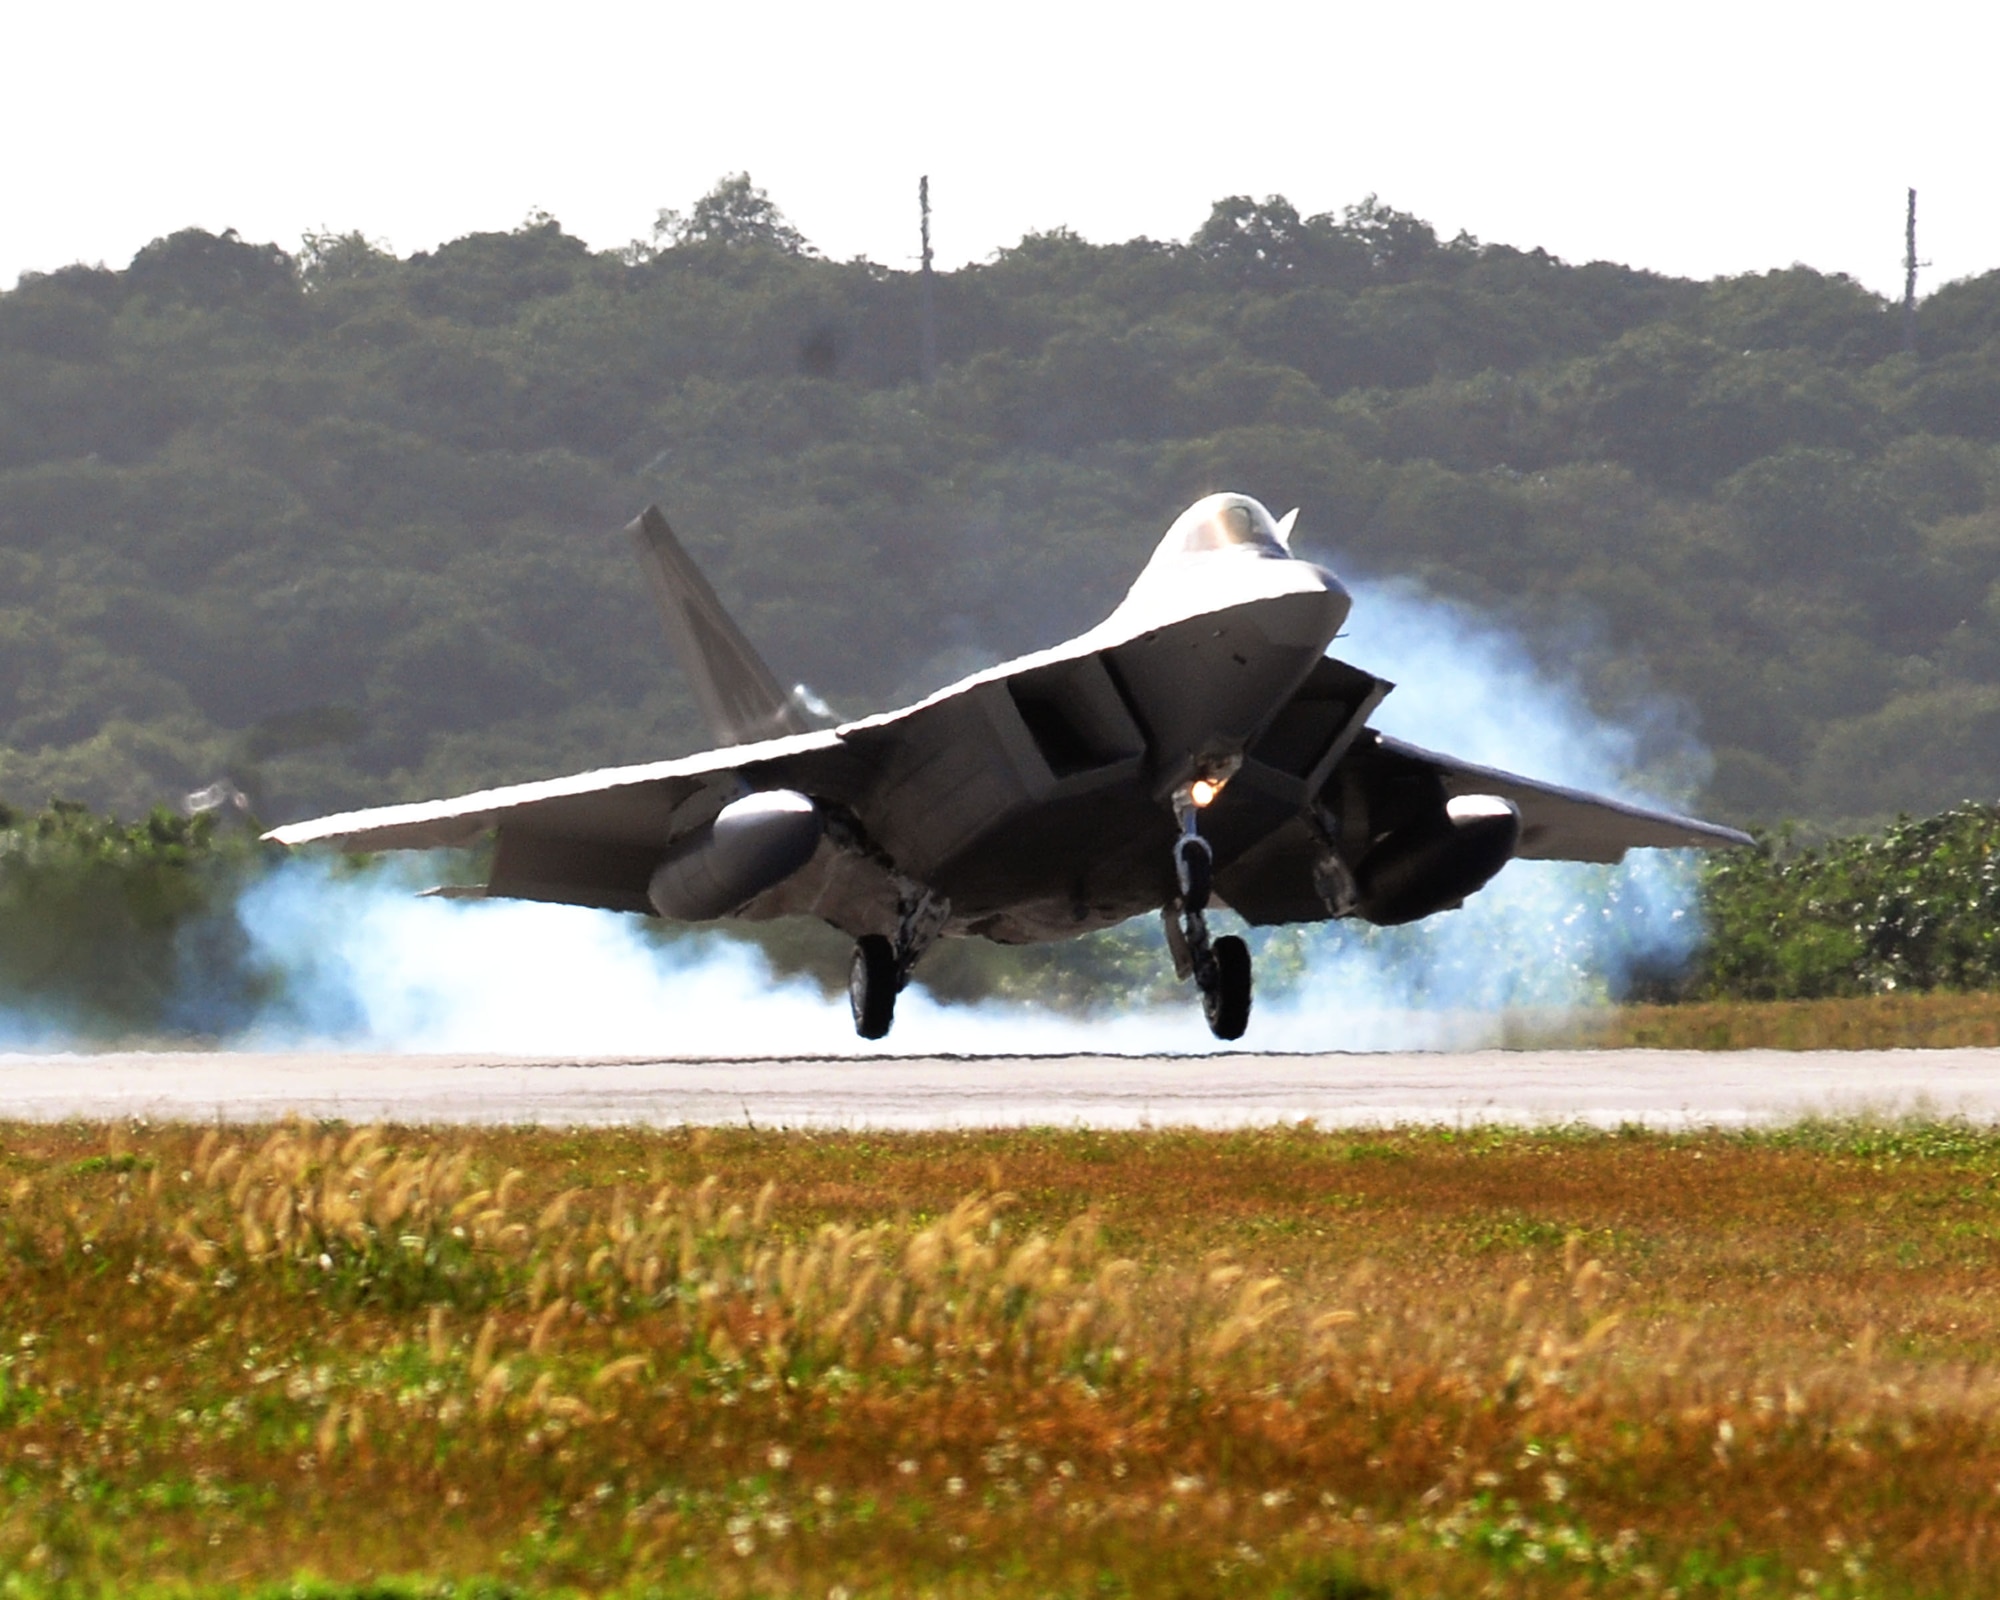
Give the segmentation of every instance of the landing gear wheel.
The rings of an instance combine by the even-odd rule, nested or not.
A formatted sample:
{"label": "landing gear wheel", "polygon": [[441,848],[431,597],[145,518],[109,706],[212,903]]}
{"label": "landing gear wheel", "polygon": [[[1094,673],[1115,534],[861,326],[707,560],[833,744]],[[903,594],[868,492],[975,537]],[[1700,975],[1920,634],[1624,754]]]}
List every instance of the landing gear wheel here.
{"label": "landing gear wheel", "polygon": [[892,1025],[895,1001],[900,985],[894,946],[887,937],[875,934],[861,936],[856,945],[850,970],[849,993],[854,1024],[859,1037],[874,1040],[886,1036]]}
{"label": "landing gear wheel", "polygon": [[1212,981],[1203,987],[1202,996],[1204,1016],[1213,1034],[1220,1039],[1234,1041],[1246,1031],[1252,1000],[1252,963],[1245,940],[1235,935],[1226,935],[1214,941],[1211,951],[1213,966]]}

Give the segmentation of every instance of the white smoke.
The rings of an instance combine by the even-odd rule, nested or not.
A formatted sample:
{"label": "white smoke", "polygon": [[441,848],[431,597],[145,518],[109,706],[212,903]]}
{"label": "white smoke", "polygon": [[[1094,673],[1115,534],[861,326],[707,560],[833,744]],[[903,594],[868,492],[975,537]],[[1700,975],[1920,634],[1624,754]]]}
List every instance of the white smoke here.
{"label": "white smoke", "polygon": [[[921,1054],[1153,1053],[1242,1048],[1308,1051],[1466,1047],[1494,1042],[1506,1009],[1566,1010],[1616,994],[1634,970],[1671,969],[1698,940],[1692,863],[1642,851],[1621,869],[1517,861],[1463,909],[1402,930],[1341,925],[1257,934],[1259,996],[1245,1041],[1227,1048],[1208,1035],[1191,990],[1182,1003],[1082,1016],[1011,1003],[938,1004],[916,983],[902,998],[891,1038],[871,1045],[854,1037],[845,1004],[804,979],[776,979],[758,951],[715,936],[654,940],[631,918],[570,908],[414,898],[412,869],[392,863],[358,875],[306,861],[290,863],[246,892],[238,912],[255,964],[275,978],[274,998],[234,1042],[240,1045],[593,1055],[748,1056],[882,1052]],[[1353,628],[1336,653],[1399,684],[1374,721],[1387,732],[1480,763],[1633,799],[1633,773],[1658,759],[1661,727],[1684,771],[1690,748],[1669,720],[1621,726],[1595,716],[1577,686],[1541,671],[1518,641],[1463,609],[1399,584],[1356,585]]]}
{"label": "white smoke", "polygon": [[[1700,943],[1696,864],[1688,853],[1639,851],[1617,868],[1574,863],[1517,861],[1462,908],[1403,928],[1378,929],[1354,922],[1282,932],[1265,939],[1262,965],[1297,974],[1272,1021],[1269,1048],[1465,1047],[1497,1041],[1502,1013],[1514,1008],[1557,1014],[1621,995],[1635,976],[1679,971]],[[1355,585],[1351,627],[1335,648],[1341,657],[1398,683],[1372,722],[1386,733],[1483,765],[1641,803],[1675,805],[1707,771],[1707,761],[1673,706],[1656,698],[1616,723],[1595,714],[1578,684],[1540,667],[1519,639],[1464,608],[1395,581]],[[1649,790],[1638,774],[1663,768],[1679,779],[1665,794]]]}
{"label": "white smoke", "polygon": [[[258,963],[282,977],[282,996],[233,1043],[256,1048],[316,1046],[421,1051],[486,1051],[533,1055],[771,1056],[881,1053],[885,1046],[855,1036],[844,997],[828,998],[810,979],[777,979],[758,950],[715,935],[660,941],[646,937],[636,919],[562,906],[415,898],[417,879],[404,869],[337,875],[318,862],[289,863],[246,893],[238,909]],[[1092,1023],[1036,1007],[992,1002],[968,1006],[939,1005],[918,985],[901,996],[889,1049],[910,1054],[1042,1053],[1087,1050],[1145,1053],[1188,1050],[1209,1039],[1197,1015],[1139,1013]]]}

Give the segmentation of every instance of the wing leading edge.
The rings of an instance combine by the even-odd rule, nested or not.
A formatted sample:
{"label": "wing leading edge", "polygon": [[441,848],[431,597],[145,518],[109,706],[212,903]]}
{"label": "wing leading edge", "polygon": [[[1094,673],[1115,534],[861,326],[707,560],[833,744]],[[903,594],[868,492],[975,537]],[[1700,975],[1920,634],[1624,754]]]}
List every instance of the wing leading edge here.
{"label": "wing leading edge", "polygon": [[747,770],[835,749],[841,741],[829,730],[713,750],[678,759],[584,772],[442,799],[334,814],[273,829],[264,837],[287,847],[319,842],[358,852],[462,848],[499,825],[537,818],[564,819],[589,829],[637,832],[664,847],[674,834],[648,829],[640,819],[650,812],[664,826],[676,805],[702,788],[742,782]]}

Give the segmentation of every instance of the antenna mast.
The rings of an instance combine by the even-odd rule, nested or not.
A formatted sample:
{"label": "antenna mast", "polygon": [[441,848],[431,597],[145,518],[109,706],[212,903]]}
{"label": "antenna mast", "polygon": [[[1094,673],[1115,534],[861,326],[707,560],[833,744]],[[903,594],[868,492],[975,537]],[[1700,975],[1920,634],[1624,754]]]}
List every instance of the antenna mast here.
{"label": "antenna mast", "polygon": [[1905,289],[1903,304],[1903,347],[1906,352],[1914,355],[1916,351],[1916,291],[1919,266],[1916,243],[1916,216],[1917,192],[1913,186],[1907,190]]}
{"label": "antenna mast", "polygon": [[933,281],[933,256],[930,233],[931,214],[928,175],[920,177],[919,192],[922,248],[920,281],[921,353],[921,379],[927,389],[935,384],[937,373],[937,354]]}

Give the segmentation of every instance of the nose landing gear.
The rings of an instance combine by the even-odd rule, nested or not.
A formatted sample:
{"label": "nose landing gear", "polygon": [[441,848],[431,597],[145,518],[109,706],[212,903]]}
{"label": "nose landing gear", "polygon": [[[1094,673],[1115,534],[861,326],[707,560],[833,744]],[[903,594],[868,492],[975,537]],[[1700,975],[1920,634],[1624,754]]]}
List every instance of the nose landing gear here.
{"label": "nose landing gear", "polygon": [[849,994],[856,1034],[867,1040],[885,1038],[893,1022],[895,1001],[918,960],[936,939],[949,915],[950,901],[912,883],[903,892],[899,928],[894,938],[879,934],[864,934],[857,942],[850,967]]}
{"label": "nose landing gear", "polygon": [[1178,897],[1161,912],[1167,941],[1179,979],[1194,978],[1201,994],[1204,1017],[1216,1038],[1235,1041],[1246,1031],[1252,1000],[1252,968],[1247,943],[1236,934],[1210,940],[1205,914],[1211,889],[1213,855],[1210,845],[1198,832],[1199,807],[1207,801],[1185,793],[1175,799],[1182,830],[1174,845]]}

